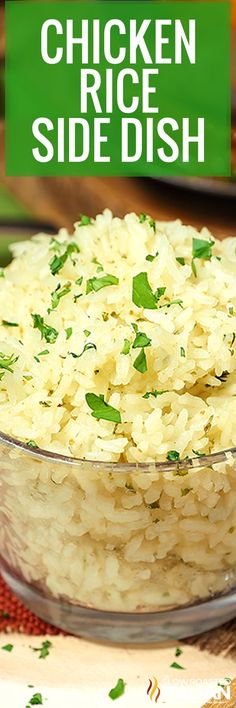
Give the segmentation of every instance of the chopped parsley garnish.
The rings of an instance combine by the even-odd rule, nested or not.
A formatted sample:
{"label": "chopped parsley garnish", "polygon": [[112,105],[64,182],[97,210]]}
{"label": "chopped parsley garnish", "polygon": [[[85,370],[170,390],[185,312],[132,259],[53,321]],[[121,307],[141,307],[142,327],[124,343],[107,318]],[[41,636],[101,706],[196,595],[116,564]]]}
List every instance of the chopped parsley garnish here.
{"label": "chopped parsley garnish", "polygon": [[33,314],[31,315],[34,324],[33,327],[39,330],[41,334],[41,338],[45,338],[46,341],[51,344],[55,342],[58,336],[59,332],[54,328],[44,323],[44,318],[42,317],[38,314]]}
{"label": "chopped parsley garnish", "polygon": [[228,312],[229,316],[234,316],[235,312],[234,314],[234,310],[233,305],[229,305],[228,308]]}
{"label": "chopped parsley garnish", "polygon": [[109,694],[108,694],[111,699],[114,700],[120,697],[124,694],[125,690],[125,683],[123,679],[121,678],[119,678],[116,683],[115,687],[110,690]]}
{"label": "chopped parsley garnish", "polygon": [[85,396],[86,401],[88,405],[92,410],[92,416],[98,419],[102,419],[110,421],[117,423],[121,423],[121,416],[119,411],[107,403],[106,403],[102,394],[97,395],[93,393],[88,392]]}
{"label": "chopped parsley garnish", "polygon": [[180,669],[181,670],[185,670],[185,667],[184,667],[178,663],[177,662],[173,662],[170,666],[170,668]]}
{"label": "chopped parsley garnish", "polygon": [[180,656],[183,652],[183,650],[178,647],[177,647],[175,651],[175,655],[176,657]]}
{"label": "chopped parsley garnish", "polygon": [[[40,693],[35,693],[32,697],[28,702],[30,706],[35,705],[43,705],[43,701],[42,694]],[[28,707],[29,706],[25,707],[28,708]]]}
{"label": "chopped parsley garnish", "polygon": [[91,332],[89,330],[85,329],[84,332],[84,333],[86,337],[90,336]]}
{"label": "chopped parsley garnish", "polygon": [[88,216],[84,214],[80,214],[80,221],[78,225],[80,227],[85,226],[92,223],[92,219]]}
{"label": "chopped parsley garnish", "polygon": [[210,260],[212,256],[212,247],[215,243],[216,242],[212,240],[208,241],[206,240],[193,238],[192,241],[192,258],[204,259],[205,260]]}
{"label": "chopped parsley garnish", "polygon": [[156,298],[154,294],[148,281],[147,272],[141,272],[133,278],[132,298],[133,302],[136,306],[140,308],[153,309],[157,308],[156,302]]}
{"label": "chopped parsley garnish", "polygon": [[80,276],[76,281],[75,279],[75,284],[79,286],[82,284],[83,280],[83,276]]}
{"label": "chopped parsley garnish", "polygon": [[92,264],[93,263],[97,265],[96,273],[97,271],[98,273],[104,271],[104,269],[102,265],[102,264],[97,261],[97,258],[93,258],[92,260]]}
{"label": "chopped parsley garnish", "polygon": [[183,346],[181,346],[180,349],[180,356],[182,357],[186,357],[186,355],[185,350]]}
{"label": "chopped parsley garnish", "polygon": [[160,305],[160,308],[166,307],[168,308],[173,305],[177,304],[178,305],[183,309],[183,301],[180,299],[176,299],[169,302],[165,303],[162,305]]}
{"label": "chopped parsley garnish", "polygon": [[43,356],[49,354],[49,350],[45,349],[47,350],[44,350],[38,353],[38,357],[41,356]]}
{"label": "chopped parsley garnish", "polygon": [[191,267],[193,275],[197,278],[197,271],[195,263],[193,259],[192,259],[191,263]]}
{"label": "chopped parsley garnish", "polygon": [[38,446],[34,440],[30,440],[26,443],[28,447],[33,448],[38,448]]}
{"label": "chopped parsley garnish", "polygon": [[88,350],[93,349],[97,350],[97,348],[95,344],[91,342],[89,342],[85,344],[81,353],[79,354],[77,354],[73,352],[69,352],[70,355],[74,358],[79,358]]}
{"label": "chopped parsley garnish", "polygon": [[151,341],[152,341],[146,334],[141,332],[137,332],[136,335],[135,339],[133,343],[132,348],[139,348],[144,347],[151,346]]}
{"label": "chopped parsley garnish", "polygon": [[158,250],[155,255],[149,254],[146,256],[146,261],[153,262],[155,258],[159,255],[159,254]]}
{"label": "chopped parsley garnish", "polygon": [[181,265],[184,266],[185,264],[185,258],[183,257],[176,257],[176,261]]}
{"label": "chopped parsley garnish", "polygon": [[68,340],[72,335],[72,331],[73,333],[72,327],[69,327],[65,329],[66,335],[66,340]]}
{"label": "chopped parsley garnish", "polygon": [[[181,491],[181,496],[183,497],[187,495],[191,490],[191,488],[182,488]],[[177,657],[177,654],[176,655]]]}
{"label": "chopped parsley garnish", "polygon": [[13,371],[12,367],[17,361],[19,357],[17,356],[15,357],[13,353],[9,356],[1,352],[0,353],[0,369],[1,369],[5,370],[0,373],[0,381],[3,377],[6,370],[7,371],[13,373]]}
{"label": "chopped parsley garnish", "polygon": [[76,243],[72,242],[68,246],[63,254],[53,256],[49,264],[51,272],[54,276],[61,270],[65,263],[68,258],[69,257],[75,252],[79,253],[81,251]]}
{"label": "chopped parsley garnish", "polygon": [[90,293],[90,292],[94,291],[96,292],[105,287],[112,285],[116,285],[119,283],[119,279],[115,276],[110,274],[107,274],[100,278],[93,277],[87,281],[86,294]]}
{"label": "chopped parsley garnish", "polygon": [[145,373],[147,370],[147,364],[146,355],[143,347],[137,357],[133,363],[134,368],[141,373]]}
{"label": "chopped parsley garnish", "polygon": [[2,324],[3,326],[18,327],[19,325],[18,323],[12,322],[6,320],[2,320]]}
{"label": "chopped parsley garnish", "polygon": [[147,399],[151,396],[155,397],[156,398],[158,396],[168,392],[167,390],[156,390],[155,388],[155,390],[147,392],[143,395],[144,400],[145,399]]}
{"label": "chopped parsley garnish", "polygon": [[203,453],[201,453],[193,449],[192,448],[193,455],[194,454],[198,457],[202,457],[206,455]]}
{"label": "chopped parsley garnish", "polygon": [[46,640],[44,641],[43,641],[41,646],[38,648],[36,648],[32,647],[33,651],[35,652],[39,652],[39,656],[37,657],[40,659],[44,659],[50,654],[49,649],[52,648],[53,645],[51,641],[47,640]]}
{"label": "chopped parsley garnish", "polygon": [[157,302],[158,302],[161,297],[162,296],[163,296],[166,290],[166,287],[164,286],[162,287],[158,287],[156,291],[155,292],[155,298]]}
{"label": "chopped parsley garnish", "polygon": [[130,351],[131,346],[131,342],[127,339],[125,337],[124,341],[123,350],[122,348],[121,354],[127,355]]}
{"label": "chopped parsley garnish", "polygon": [[10,653],[11,652],[12,652],[14,645],[9,643],[10,644],[7,644],[1,647],[1,649]]}
{"label": "chopped parsley garnish", "polygon": [[62,288],[59,282],[56,288],[51,294],[51,308],[48,308],[48,313],[49,313],[59,305],[60,299],[69,293],[71,289],[71,283],[68,281]]}
{"label": "chopped parsley garnish", "polygon": [[170,450],[167,454],[167,459],[170,461],[178,461],[180,458],[180,453],[175,450]]}

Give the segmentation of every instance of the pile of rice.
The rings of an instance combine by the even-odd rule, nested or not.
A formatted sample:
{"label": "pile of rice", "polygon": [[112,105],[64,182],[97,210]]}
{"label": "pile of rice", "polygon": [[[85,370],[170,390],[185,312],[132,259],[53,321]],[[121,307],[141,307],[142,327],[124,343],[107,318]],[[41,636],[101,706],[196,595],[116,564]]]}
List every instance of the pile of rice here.
{"label": "pile of rice", "polygon": [[[236,328],[236,242],[232,237],[218,242],[205,228],[200,233],[178,221],[169,223],[155,222],[144,215],[127,214],[124,219],[116,218],[107,210],[93,221],[83,216],[71,238],[63,228],[54,239],[42,234],[12,247],[14,258],[0,278],[0,373],[0,430],[32,446],[89,461],[76,466],[38,460],[5,446],[2,464],[3,485],[1,551],[4,560],[26,579],[58,597],[107,609],[146,609],[189,602],[230,587],[235,582],[236,550],[236,480],[232,455],[226,463],[172,473],[155,471],[152,462],[191,457],[214,452],[236,446],[236,348],[234,344]],[[134,303],[133,280],[140,274],[145,275],[152,293],[158,292],[156,308],[145,308]],[[119,414],[121,422],[94,417],[87,398],[88,393],[100,396]],[[93,465],[94,461],[150,463],[150,474],[134,468],[116,474],[115,464],[109,473]],[[208,257],[193,257],[193,239],[207,242]],[[148,346],[133,348],[137,332],[145,335]],[[146,371],[138,370],[134,365],[141,351],[146,360]],[[109,276],[114,280],[110,285],[96,289],[97,280]],[[57,264],[67,251],[67,256],[57,272]],[[8,370],[1,367],[9,356]]]}

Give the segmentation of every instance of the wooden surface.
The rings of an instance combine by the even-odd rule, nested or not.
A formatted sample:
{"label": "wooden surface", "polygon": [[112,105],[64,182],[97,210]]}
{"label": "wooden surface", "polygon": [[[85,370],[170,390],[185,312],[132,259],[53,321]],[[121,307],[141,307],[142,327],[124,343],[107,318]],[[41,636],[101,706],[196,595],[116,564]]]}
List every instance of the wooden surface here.
{"label": "wooden surface", "polygon": [[[170,708],[199,708],[214,695],[218,682],[222,683],[225,677],[233,679],[236,673],[236,662],[223,656],[214,658],[206,651],[202,652],[195,648],[180,644],[183,653],[176,659],[175,655],[176,645],[133,648],[129,646],[118,647],[94,644],[78,638],[57,636],[48,638],[53,642],[49,655],[45,660],[39,660],[38,653],[33,651],[31,647],[38,648],[46,637],[29,637],[9,634],[6,640],[14,645],[11,653],[0,651],[0,686],[1,708],[23,708],[33,693],[40,691],[45,699],[43,704],[49,708],[81,707],[86,708],[111,708],[111,701],[108,694],[120,676],[126,682],[125,693],[116,704],[123,708],[144,708],[151,704],[147,692],[150,678],[156,677],[161,692],[157,704]],[[170,666],[175,660],[184,667],[181,671]],[[228,701],[226,705],[232,708],[236,704]],[[31,690],[27,688],[29,684],[33,686]],[[153,696],[153,705],[157,705]],[[214,702],[208,705],[218,705]]]}

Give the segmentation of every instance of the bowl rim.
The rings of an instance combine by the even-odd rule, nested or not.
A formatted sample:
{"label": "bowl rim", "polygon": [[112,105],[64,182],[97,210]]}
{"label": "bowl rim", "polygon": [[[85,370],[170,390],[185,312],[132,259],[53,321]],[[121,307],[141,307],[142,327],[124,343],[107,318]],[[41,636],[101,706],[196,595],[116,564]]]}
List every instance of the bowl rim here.
{"label": "bowl rim", "polygon": [[95,468],[99,471],[126,473],[131,473],[135,471],[154,473],[155,472],[171,472],[176,476],[181,475],[181,470],[209,467],[215,464],[233,460],[236,456],[236,447],[228,448],[224,450],[192,458],[184,458],[177,461],[166,461],[128,462],[121,462],[94,460],[90,460],[68,456],[38,448],[33,448],[21,441],[0,431],[0,444],[6,444],[8,447],[19,450],[35,459],[42,462],[47,461],[50,463],[67,464],[73,466]]}

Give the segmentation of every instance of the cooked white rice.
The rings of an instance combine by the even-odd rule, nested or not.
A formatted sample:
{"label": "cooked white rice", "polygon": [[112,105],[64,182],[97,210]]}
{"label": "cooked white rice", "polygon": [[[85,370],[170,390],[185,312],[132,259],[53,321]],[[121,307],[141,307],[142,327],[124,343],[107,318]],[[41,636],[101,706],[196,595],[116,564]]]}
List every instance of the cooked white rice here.
{"label": "cooked white rice", "polygon": [[[9,435],[47,450],[91,461],[90,465],[73,466],[33,460],[6,447],[2,467],[3,487],[1,547],[4,559],[26,578],[58,596],[108,609],[144,609],[170,604],[182,604],[221,590],[233,584],[236,561],[236,480],[232,458],[214,468],[205,467],[177,475],[155,472],[151,463],[175,457],[185,458],[210,453],[236,445],[236,359],[234,342],[236,329],[236,243],[232,237],[209,245],[210,258],[192,258],[193,238],[208,242],[213,238],[206,228],[199,232],[178,222],[153,224],[150,219],[128,214],[123,220],[116,218],[107,210],[89,224],[77,224],[72,238],[62,229],[55,240],[42,234],[12,247],[14,259],[0,280],[1,361],[12,355],[11,371],[1,369],[0,394],[0,429]],[[152,294],[160,287],[156,309],[140,307],[133,303],[132,286],[134,276],[146,272]],[[85,397],[87,393],[104,396],[104,401],[121,414],[121,422],[94,418]],[[144,474],[134,467],[122,474],[95,468],[93,461],[150,463],[152,472]],[[49,343],[34,324],[32,314],[40,315],[46,325],[56,331],[55,342]],[[80,249],[70,254],[56,276],[51,273],[53,258],[62,256],[71,242]],[[86,293],[88,280],[102,278],[108,274],[113,276],[114,284]],[[149,346],[133,348],[138,329],[150,340]],[[133,366],[140,352],[146,357],[147,372],[141,373]],[[50,296],[60,285],[66,291],[58,302]]]}

